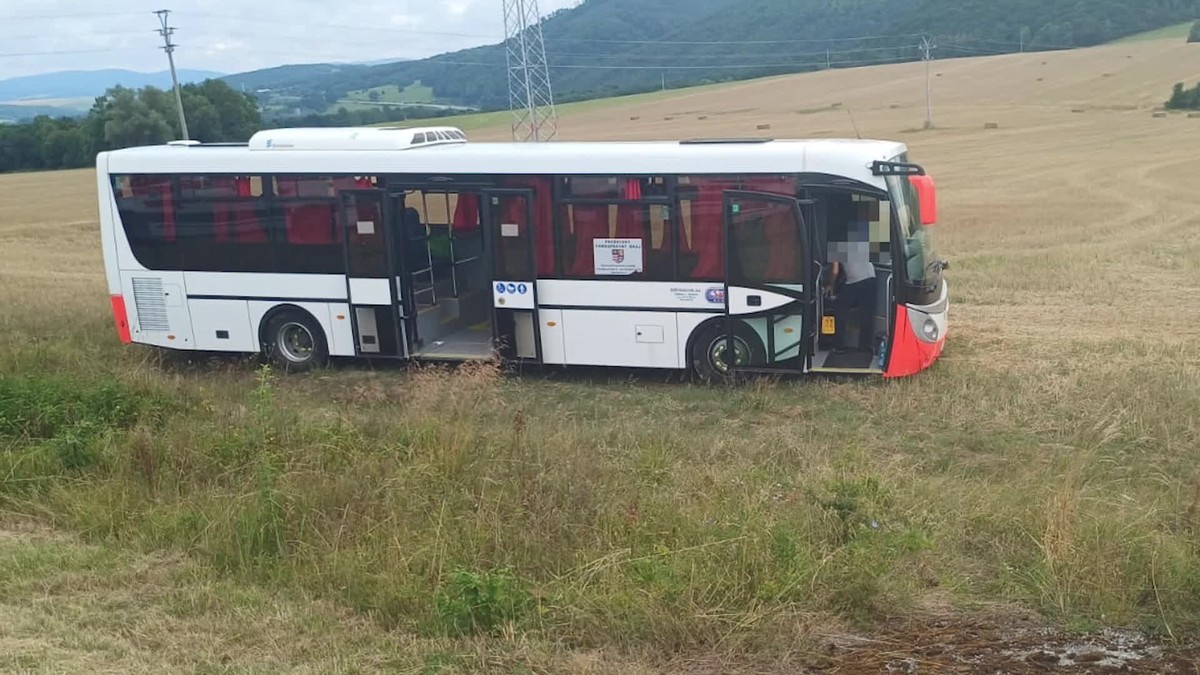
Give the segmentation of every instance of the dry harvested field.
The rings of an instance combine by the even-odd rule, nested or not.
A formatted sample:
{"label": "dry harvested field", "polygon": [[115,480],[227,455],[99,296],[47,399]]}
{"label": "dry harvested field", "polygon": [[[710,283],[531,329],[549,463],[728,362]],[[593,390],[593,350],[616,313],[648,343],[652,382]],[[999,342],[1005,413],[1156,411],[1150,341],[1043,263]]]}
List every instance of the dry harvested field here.
{"label": "dry harvested field", "polygon": [[[941,251],[953,264],[950,344],[934,370],[905,382],[789,381],[706,388],[624,373],[502,375],[481,367],[442,372],[344,366],[306,377],[276,377],[238,359],[191,363],[117,345],[101,273],[92,171],[0,176],[0,670],[40,672],[1118,672],[1196,672],[1200,600],[1200,118],[1151,115],[1177,83],[1200,74],[1200,46],[1171,41],[936,63],[934,130],[924,130],[924,67],[914,64],[786,77],[573,106],[560,122],[562,139],[636,139],[763,135],[786,137],[853,135],[901,139],[938,180],[942,203]],[[504,128],[473,129],[475,139],[504,138]]]}

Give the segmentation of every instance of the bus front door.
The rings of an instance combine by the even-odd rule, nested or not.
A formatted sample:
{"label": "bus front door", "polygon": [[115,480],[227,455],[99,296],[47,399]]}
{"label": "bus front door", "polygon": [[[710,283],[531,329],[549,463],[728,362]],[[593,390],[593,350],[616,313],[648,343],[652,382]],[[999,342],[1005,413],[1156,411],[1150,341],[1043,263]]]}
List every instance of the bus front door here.
{"label": "bus front door", "polygon": [[723,362],[734,370],[800,372],[806,371],[811,347],[807,339],[813,296],[805,223],[796,199],[773,194],[743,191],[726,191],[724,200],[726,255],[726,339]]}
{"label": "bus front door", "polygon": [[398,261],[394,252],[395,239],[398,235],[389,225],[393,219],[385,190],[352,190],[340,192],[341,220],[344,233],[347,285],[356,354],[361,356],[406,357],[410,354],[405,325],[406,321]]}
{"label": "bus front door", "polygon": [[482,196],[484,205],[483,214],[487,249],[490,254],[495,336],[500,355],[507,359],[541,361],[541,347],[536,294],[534,194],[532,190],[518,189],[497,189],[485,191]]}

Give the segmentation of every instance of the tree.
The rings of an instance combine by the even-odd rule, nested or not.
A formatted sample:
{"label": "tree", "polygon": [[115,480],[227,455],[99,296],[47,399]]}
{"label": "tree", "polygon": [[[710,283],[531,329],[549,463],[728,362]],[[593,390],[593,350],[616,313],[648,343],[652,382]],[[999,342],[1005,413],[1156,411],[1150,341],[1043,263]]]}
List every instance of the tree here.
{"label": "tree", "polygon": [[[95,100],[93,106],[83,119],[39,117],[25,124],[0,126],[0,171],[70,168],[86,166],[93,163],[97,152],[139,145],[156,145],[182,137],[173,92],[151,87],[135,90],[117,85]],[[181,91],[190,134],[198,140],[212,142],[244,142],[261,127],[262,121],[257,102],[253,97],[236,91],[223,81],[208,80],[202,83],[185,85]]]}
{"label": "tree", "polygon": [[1173,93],[1171,97],[1164,106],[1168,109],[1181,110],[1200,110],[1200,84],[1191,89],[1185,89],[1184,83],[1177,83],[1174,87]]}

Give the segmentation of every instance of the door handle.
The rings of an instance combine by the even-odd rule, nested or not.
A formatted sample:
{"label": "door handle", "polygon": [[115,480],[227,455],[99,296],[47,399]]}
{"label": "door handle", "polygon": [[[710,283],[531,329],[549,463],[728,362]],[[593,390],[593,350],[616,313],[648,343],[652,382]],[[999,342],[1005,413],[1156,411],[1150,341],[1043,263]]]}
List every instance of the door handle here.
{"label": "door handle", "polygon": [[747,302],[748,306],[754,307],[758,307],[762,306],[762,297],[759,295],[751,295],[747,297]]}

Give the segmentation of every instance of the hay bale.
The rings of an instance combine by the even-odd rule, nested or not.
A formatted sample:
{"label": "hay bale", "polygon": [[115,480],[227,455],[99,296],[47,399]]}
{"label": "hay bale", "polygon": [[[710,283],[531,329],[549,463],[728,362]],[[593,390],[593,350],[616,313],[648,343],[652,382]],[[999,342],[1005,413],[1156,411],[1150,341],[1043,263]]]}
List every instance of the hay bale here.
{"label": "hay bale", "polygon": [[838,109],[842,107],[843,104],[841,102],[837,102],[831,104],[830,108],[834,109]]}
{"label": "hay bale", "polygon": [[1188,114],[1188,118],[1191,119],[1200,119],[1200,112],[1194,112]]}
{"label": "hay bale", "polygon": [[671,116],[667,116],[662,119],[665,121],[673,121],[675,118]]}
{"label": "hay bale", "polygon": [[899,104],[892,104],[888,107],[893,110],[900,109],[902,106]]}
{"label": "hay bale", "polygon": [[766,130],[771,128],[771,124],[760,124],[755,128],[758,130]]}
{"label": "hay bale", "polygon": [[1086,113],[1085,109],[1076,108],[1071,110],[1072,113],[1077,114]]}
{"label": "hay bale", "polygon": [[1153,118],[1165,118],[1167,117],[1167,113],[1165,112],[1157,112],[1153,113]]}
{"label": "hay bale", "polygon": [[707,120],[709,116],[705,115],[704,116],[700,116],[696,119],[701,120]]}
{"label": "hay bale", "polygon": [[635,121],[640,120],[640,116],[632,116],[628,119],[630,119],[630,121]]}
{"label": "hay bale", "polygon": [[987,122],[984,126],[985,130],[994,130],[1000,128],[998,123],[992,122]]}

